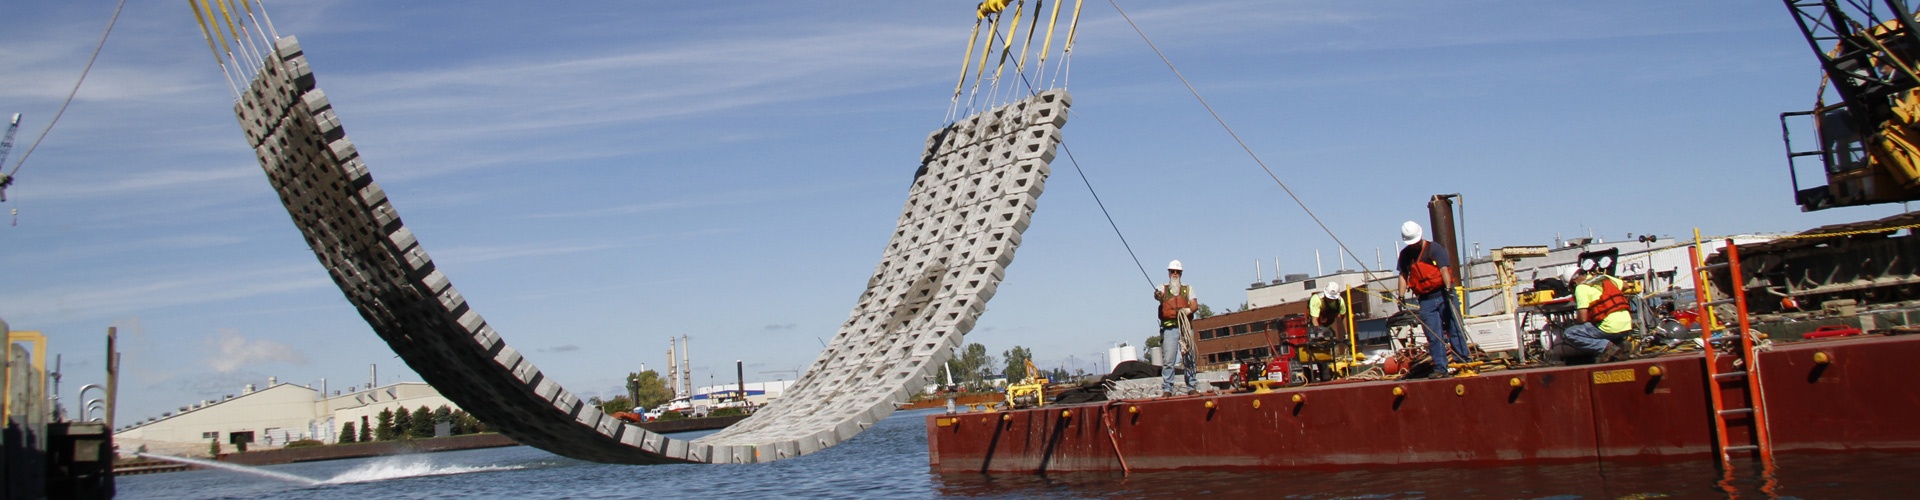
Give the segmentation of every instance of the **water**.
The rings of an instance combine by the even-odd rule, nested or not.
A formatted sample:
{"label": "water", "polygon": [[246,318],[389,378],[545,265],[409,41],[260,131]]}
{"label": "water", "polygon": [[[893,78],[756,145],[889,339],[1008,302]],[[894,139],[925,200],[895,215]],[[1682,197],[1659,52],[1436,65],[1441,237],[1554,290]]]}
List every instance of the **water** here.
{"label": "water", "polygon": [[1913,498],[1920,493],[1920,453],[1862,453],[1784,457],[1771,487],[1747,471],[1729,485],[1719,485],[1721,475],[1710,462],[1477,466],[1289,471],[1180,471],[1031,475],[933,474],[928,467],[923,416],[938,409],[899,413],[845,444],[809,456],[768,464],[723,466],[705,465],[618,466],[575,461],[526,446],[257,467],[260,472],[290,475],[301,480],[272,479],[253,472],[210,470],[118,477],[121,498],[368,498],[391,499],[500,498],[756,498],[780,496],[847,498],[1081,498],[1192,497],[1324,499],[1499,498],[1593,499],[1636,498]]}

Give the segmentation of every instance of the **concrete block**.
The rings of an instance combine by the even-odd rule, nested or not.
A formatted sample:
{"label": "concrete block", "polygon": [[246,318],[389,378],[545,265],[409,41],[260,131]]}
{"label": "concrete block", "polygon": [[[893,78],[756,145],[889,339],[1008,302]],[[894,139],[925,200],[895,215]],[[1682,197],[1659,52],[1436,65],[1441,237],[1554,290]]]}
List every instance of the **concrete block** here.
{"label": "concrete block", "polygon": [[532,385],[536,379],[542,378],[540,371],[530,362],[522,362],[513,369],[514,376],[524,384]]}
{"label": "concrete block", "polygon": [[[609,417],[606,417],[602,411],[591,405],[582,405],[575,416],[575,421],[584,426],[598,430],[601,426],[603,419],[614,420]],[[567,397],[571,399],[570,392]],[[563,408],[563,412],[568,411]],[[556,403],[556,407],[560,406]]]}
{"label": "concrete block", "polygon": [[352,158],[357,157],[357,149],[353,144],[350,139],[343,137],[328,144],[328,150],[333,156],[334,162],[343,162]]}
{"label": "concrete block", "polygon": [[450,281],[441,273],[437,269],[430,272],[420,280],[422,285],[425,286],[429,294],[436,294],[440,291],[450,286]]}
{"label": "concrete block", "polygon": [[[466,303],[464,299],[458,291],[451,287],[449,287],[440,293],[437,297],[443,309],[451,313],[457,310]],[[467,313],[473,313],[470,309]],[[475,313],[474,317],[479,317]]]}
{"label": "concrete block", "polygon": [[432,263],[431,259],[422,246],[416,245],[404,252],[404,258],[411,270],[418,271],[423,269]]}
{"label": "concrete block", "polygon": [[[522,359],[521,355],[515,349],[510,346],[504,346],[496,355],[494,359],[496,364],[510,371],[518,372],[518,368],[521,363]],[[523,383],[527,382],[527,379],[522,379]]]}
{"label": "concrete block", "polygon": [[687,445],[686,459],[690,461],[699,462],[712,463],[712,446],[696,442],[692,442]]}
{"label": "concrete block", "polygon": [[473,336],[476,343],[483,351],[491,352],[495,345],[499,344],[500,339],[496,331],[489,326],[482,326]]}
{"label": "concrete block", "polygon": [[673,439],[665,439],[665,451],[664,456],[675,459],[684,460],[688,460],[690,444],[688,441]]}
{"label": "concrete block", "polygon": [[[560,395],[562,388],[550,378],[544,377],[535,382],[533,391],[540,399],[551,402],[555,402]],[[570,407],[562,411],[571,414]]]}
{"label": "concrete block", "polygon": [[414,235],[408,228],[402,226],[390,233],[388,239],[393,244],[395,249],[402,250],[408,249],[414,246],[416,242]]}
{"label": "concrete block", "polygon": [[383,189],[377,183],[370,183],[360,189],[359,193],[359,197],[365,207],[373,207],[386,201],[386,196]]}
{"label": "concrete block", "polygon": [[470,334],[476,332],[485,325],[485,321],[478,312],[470,308],[458,318],[459,324],[465,329],[465,333]]}

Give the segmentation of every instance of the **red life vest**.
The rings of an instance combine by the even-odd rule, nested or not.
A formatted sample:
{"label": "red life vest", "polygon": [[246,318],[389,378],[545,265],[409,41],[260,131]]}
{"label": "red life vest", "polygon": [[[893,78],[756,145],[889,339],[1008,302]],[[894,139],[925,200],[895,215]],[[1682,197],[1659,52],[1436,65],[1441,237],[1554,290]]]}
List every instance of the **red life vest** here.
{"label": "red life vest", "polygon": [[1439,267],[1427,258],[1428,245],[1432,243],[1423,241],[1421,250],[1419,255],[1411,265],[1407,276],[1409,288],[1413,290],[1415,294],[1424,296],[1442,289],[1445,284],[1444,276]]}
{"label": "red life vest", "polygon": [[1616,279],[1603,275],[1599,276],[1601,295],[1588,305],[1589,319],[1596,325],[1604,321],[1607,317],[1616,312],[1629,310],[1629,300],[1615,283]]}

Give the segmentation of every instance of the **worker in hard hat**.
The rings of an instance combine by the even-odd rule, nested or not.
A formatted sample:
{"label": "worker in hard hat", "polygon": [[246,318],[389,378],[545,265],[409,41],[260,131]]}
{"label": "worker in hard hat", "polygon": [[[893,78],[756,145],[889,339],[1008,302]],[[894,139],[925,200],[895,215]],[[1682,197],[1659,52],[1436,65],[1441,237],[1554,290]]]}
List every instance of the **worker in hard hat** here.
{"label": "worker in hard hat", "polygon": [[1452,374],[1451,364],[1468,362],[1469,350],[1456,318],[1451,292],[1456,280],[1451,271],[1452,257],[1446,248],[1423,239],[1422,227],[1413,221],[1406,221],[1400,230],[1404,247],[1398,256],[1399,296],[1406,297],[1410,291],[1418,304],[1418,312],[1434,369],[1428,378],[1443,378]]}
{"label": "worker in hard hat", "polygon": [[[1182,283],[1183,266],[1179,260],[1172,260],[1168,266],[1168,282],[1155,289],[1154,298],[1159,304],[1159,310],[1163,380],[1163,394],[1168,395],[1188,393],[1197,390],[1192,342],[1194,338],[1190,321],[1199,304],[1190,286]],[[1174,384],[1176,372],[1184,374],[1185,391],[1176,391]]]}
{"label": "worker in hard hat", "polygon": [[1574,290],[1577,323],[1564,329],[1562,335],[1566,342],[1595,357],[1596,364],[1614,361],[1622,351],[1616,343],[1627,335],[1633,326],[1628,297],[1622,290],[1625,286],[1624,280],[1606,274],[1602,269],[1587,270],[1575,265],[1563,270],[1562,277]]}
{"label": "worker in hard hat", "polygon": [[1308,313],[1310,320],[1310,326],[1313,330],[1312,336],[1316,338],[1331,338],[1334,328],[1344,320],[1348,311],[1342,299],[1343,286],[1336,282],[1330,282],[1321,293],[1315,294],[1310,298],[1308,306]]}

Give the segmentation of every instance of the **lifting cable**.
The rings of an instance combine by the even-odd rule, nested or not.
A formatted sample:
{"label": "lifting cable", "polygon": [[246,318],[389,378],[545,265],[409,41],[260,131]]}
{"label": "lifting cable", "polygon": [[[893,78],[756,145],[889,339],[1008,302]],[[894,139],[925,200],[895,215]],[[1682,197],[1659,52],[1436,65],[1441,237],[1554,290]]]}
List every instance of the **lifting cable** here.
{"label": "lifting cable", "polygon": [[78,78],[67,96],[49,122],[36,138],[22,154],[5,177],[9,181],[14,177],[28,158],[59,120],[74,98],[92,67],[117,21],[126,0],[120,0],[113,13],[106,28]]}
{"label": "lifting cable", "polygon": [[1356,263],[1372,281],[1375,271],[1367,267],[1362,259],[1348,248],[1331,230],[1269,166],[1256,154],[1210,105],[1158,47],[1151,41],[1140,27],[1121,9],[1116,0],[1109,0],[1109,2],[1190,92],[1228,134],[1243,150],[1331,239],[1348,255],[1354,256]]}

